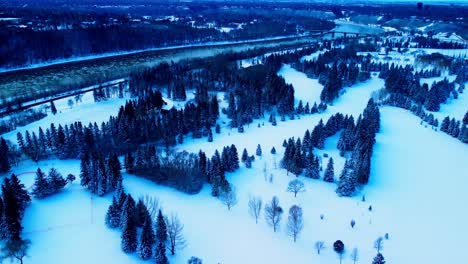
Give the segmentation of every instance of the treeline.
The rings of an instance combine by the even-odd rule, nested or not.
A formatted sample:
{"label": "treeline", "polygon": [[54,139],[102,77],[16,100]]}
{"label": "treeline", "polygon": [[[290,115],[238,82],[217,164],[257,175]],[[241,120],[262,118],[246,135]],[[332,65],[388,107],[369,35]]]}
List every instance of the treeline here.
{"label": "treeline", "polygon": [[[435,38],[431,35],[428,36],[416,36],[409,38],[405,41],[396,41],[389,39],[383,39],[383,43],[382,46],[390,48],[404,49],[407,48],[424,48],[447,49],[464,49],[468,45],[457,42],[453,42],[443,41],[439,39]],[[429,33],[432,34],[434,33]]]}
{"label": "treeline", "polygon": [[457,120],[454,118],[450,119],[449,115],[443,119],[440,127],[440,131],[444,132],[453,137],[458,139],[464,143],[468,143],[468,111],[465,115],[463,120]]}
{"label": "treeline", "polygon": [[35,161],[54,155],[61,159],[74,158],[79,158],[83,150],[98,149],[105,156],[111,153],[123,154],[136,149],[138,145],[149,142],[162,143],[167,147],[177,144],[176,137],[180,138],[190,132],[194,138],[197,138],[208,135],[208,131],[214,124],[219,114],[217,100],[214,96],[208,104],[189,104],[182,110],[173,109],[166,111],[161,110],[164,104],[161,92],[148,92],[147,97],[129,101],[119,109],[117,116],[112,116],[108,122],[103,122],[100,127],[96,123],[85,126],[79,122],[64,126],[60,125],[56,128],[54,124],[45,130],[39,128],[38,133],[26,131],[23,136],[22,132],[17,134],[18,145],[24,154]]}
{"label": "treeline", "polygon": [[415,103],[424,105],[425,108],[430,111],[439,111],[441,104],[447,101],[451,94],[453,94],[455,98],[459,95],[455,88],[455,84],[450,82],[446,79],[432,84],[431,88],[425,83],[421,86],[419,79],[414,75],[411,67],[393,66],[393,65],[387,70],[381,71],[379,77],[385,79],[385,89],[390,93],[396,93],[411,98]]}
{"label": "treeline", "polygon": [[[377,106],[371,98],[362,116],[359,117],[355,125],[353,116],[343,116],[340,112],[330,117],[325,125],[321,119],[312,131],[307,130],[302,140],[291,138],[287,141],[283,141],[283,145],[286,149],[281,164],[287,171],[299,175],[304,171],[304,176],[316,179],[320,179],[320,174],[321,166],[319,158],[313,152],[314,148],[323,149],[326,138],[332,136],[342,130],[337,146],[343,156],[345,152],[351,151],[351,157],[346,161],[346,165],[341,174],[336,192],[341,196],[352,196],[355,192],[357,186],[365,184],[369,182],[371,158],[375,141],[375,134],[380,130],[380,114]],[[333,159],[330,158],[325,171],[323,180],[329,182],[334,182],[334,166]]]}

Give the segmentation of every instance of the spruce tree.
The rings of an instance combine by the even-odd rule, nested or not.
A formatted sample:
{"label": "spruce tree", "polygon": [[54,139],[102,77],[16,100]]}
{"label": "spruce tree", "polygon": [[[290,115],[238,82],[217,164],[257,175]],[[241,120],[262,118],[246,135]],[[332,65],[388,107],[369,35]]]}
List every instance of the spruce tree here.
{"label": "spruce tree", "polygon": [[66,184],[66,180],[63,177],[55,168],[51,168],[49,172],[48,179],[48,185],[49,183],[48,189],[49,189],[48,193],[51,194],[59,192],[60,190],[64,188]]}
{"label": "spruce tree", "polygon": [[46,197],[48,194],[48,186],[49,184],[46,178],[46,177],[45,173],[42,172],[40,168],[38,168],[36,172],[36,175],[34,184],[33,188],[32,193],[33,196],[39,199]]}
{"label": "spruce tree", "polygon": [[132,253],[136,251],[137,247],[137,227],[131,215],[127,214],[124,214],[124,218],[123,222],[121,240],[121,246],[122,250],[126,253]]}
{"label": "spruce tree", "polygon": [[241,161],[245,163],[249,157],[248,153],[246,149],[247,148],[244,148],[241,159]]}
{"label": "spruce tree", "polygon": [[334,165],[333,158],[330,158],[328,162],[327,167],[324,174],[324,178],[323,180],[330,183],[334,182]]}
{"label": "spruce tree", "polygon": [[274,146],[273,146],[271,150],[271,154],[276,154],[276,150]]}
{"label": "spruce tree", "polygon": [[107,226],[111,228],[115,228],[119,227],[120,221],[120,211],[118,207],[119,207],[117,200],[115,196],[113,196],[113,199],[111,205],[110,205],[106,214],[105,222]]}
{"label": "spruce tree", "polygon": [[231,161],[230,163],[231,171],[234,171],[239,168],[239,159],[237,149],[235,145],[233,143],[230,148],[230,157]]}
{"label": "spruce tree", "polygon": [[152,223],[151,218],[148,213],[145,218],[140,238],[138,249],[138,253],[141,258],[146,260],[147,259],[151,258],[153,253],[153,248],[155,241],[155,236]]}
{"label": "spruce tree", "polygon": [[169,264],[169,262],[166,255],[166,251],[165,246],[163,243],[159,242],[156,249],[156,256],[155,261],[156,259],[156,264]]}
{"label": "spruce tree", "polygon": [[159,210],[156,222],[156,239],[158,243],[162,243],[164,246],[167,241],[167,227],[161,210]]}
{"label": "spruce tree", "polygon": [[386,263],[382,254],[380,253],[378,253],[374,258],[372,264],[384,264]]}
{"label": "spruce tree", "polygon": [[256,154],[258,156],[262,156],[262,150],[260,144],[257,145]]}
{"label": "spruce tree", "polygon": [[57,112],[56,105],[55,107],[54,101],[51,101],[50,104],[51,111],[54,116]]}
{"label": "spruce tree", "polygon": [[9,156],[9,148],[4,138],[2,136],[0,139],[0,173],[4,173],[9,171],[11,167],[10,165]]}

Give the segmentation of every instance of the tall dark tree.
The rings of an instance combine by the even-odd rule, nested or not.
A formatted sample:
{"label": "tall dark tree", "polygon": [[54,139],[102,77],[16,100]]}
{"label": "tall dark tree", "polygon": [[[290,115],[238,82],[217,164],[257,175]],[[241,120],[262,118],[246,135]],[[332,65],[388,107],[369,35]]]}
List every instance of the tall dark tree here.
{"label": "tall dark tree", "polygon": [[9,148],[6,141],[2,136],[0,139],[0,173],[4,173],[9,171],[11,167],[9,157]]}
{"label": "tall dark tree", "polygon": [[328,162],[327,167],[324,174],[324,178],[323,180],[327,182],[334,182],[334,163],[333,158],[330,158]]}
{"label": "tall dark tree", "polygon": [[164,217],[161,210],[159,210],[156,222],[156,240],[158,243],[162,243],[164,246],[167,241],[167,228]]}
{"label": "tall dark tree", "polygon": [[138,253],[141,258],[146,260],[147,259],[151,258],[153,253],[153,248],[155,241],[155,236],[153,228],[153,224],[151,218],[148,214],[145,218],[143,226],[140,237],[139,245],[138,249]]}

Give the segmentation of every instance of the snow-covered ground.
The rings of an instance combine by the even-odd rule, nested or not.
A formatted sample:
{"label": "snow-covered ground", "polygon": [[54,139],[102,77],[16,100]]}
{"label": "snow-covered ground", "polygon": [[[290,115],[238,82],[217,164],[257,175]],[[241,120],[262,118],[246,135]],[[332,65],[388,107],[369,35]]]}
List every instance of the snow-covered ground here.
{"label": "snow-covered ground", "polygon": [[[361,195],[351,198],[338,198],[334,191],[337,185],[299,177],[305,184],[306,192],[298,194],[297,198],[285,191],[289,180],[296,178],[278,166],[284,150],[281,145],[284,138],[303,136],[306,129],[312,129],[322,117],[325,122],[332,114],[339,112],[357,117],[364,109],[372,93],[385,85],[374,73],[371,79],[348,88],[324,113],[302,116],[298,119],[280,122],[274,127],[264,119],[254,121],[242,134],[223,126],[221,134],[214,134],[214,141],[210,143],[203,139],[187,140],[176,149],[196,152],[201,149],[211,156],[215,150],[235,143],[240,154],[245,147],[252,155],[258,143],[262,146],[264,155],[256,158],[251,170],[242,166],[237,172],[228,174],[227,178],[237,188],[238,204],[230,211],[210,194],[210,186],[206,185],[198,195],[186,195],[171,188],[160,186],[141,178],[124,174],[124,187],[135,197],[147,194],[157,196],[165,213],[177,213],[184,225],[184,234],[189,245],[174,257],[170,257],[171,263],[185,263],[190,256],[198,256],[206,263],[236,264],[241,263],[338,263],[332,244],[335,240],[342,239],[346,247],[343,264],[351,264],[350,253],[353,247],[359,248],[359,263],[370,263],[375,254],[372,241],[388,232],[390,239],[384,241],[383,253],[388,263],[458,263],[465,258],[463,248],[468,242],[468,214],[465,209],[468,196],[465,190],[468,183],[468,146],[445,134],[420,125],[420,119],[406,110],[389,107],[381,107],[381,130],[377,135],[372,162],[370,182],[362,191],[367,201],[361,202]],[[126,255],[120,249],[120,232],[108,229],[104,223],[104,216],[111,200],[111,195],[104,197],[93,196],[79,186],[79,179],[61,193],[41,201],[34,200],[26,211],[24,237],[33,240],[26,263],[145,263],[133,255]],[[258,224],[249,216],[247,203],[249,195],[261,196],[265,204],[276,194],[284,211],[280,231],[276,233],[267,225],[262,214]],[[88,105],[90,113],[74,112],[78,106],[48,118],[57,123],[69,122],[69,118],[91,121],[115,113],[122,102],[116,100]],[[320,86],[288,65],[284,65],[279,74],[295,87],[297,99],[318,101]],[[64,174],[72,173],[79,176],[79,160],[49,160],[36,163],[27,161],[12,169],[17,174],[34,171],[40,166],[44,171],[54,167]],[[294,204],[302,205],[304,212],[304,230],[295,244],[285,233],[288,209]],[[315,152],[321,156],[323,167],[328,160],[323,154],[327,154],[335,159],[335,179],[339,174],[345,160],[339,156],[336,146],[338,134],[325,141],[325,149]],[[466,110],[468,97],[466,91],[454,104],[452,112]],[[319,256],[312,246],[319,240],[325,241],[325,248]],[[29,187],[33,182],[34,174],[24,174],[19,177]],[[273,175],[273,182],[265,180],[263,171],[266,166],[267,178]],[[277,151],[276,156],[269,153],[274,145]],[[357,225],[351,229],[350,222],[353,218]],[[220,121],[227,122],[223,114]],[[219,106],[226,107],[224,100]],[[217,97],[222,100],[222,92]],[[110,103],[113,108],[105,108]]]}
{"label": "snow-covered ground", "polygon": [[308,102],[311,108],[315,102],[318,105],[320,102],[320,96],[323,86],[318,81],[318,79],[313,79],[307,78],[306,74],[298,71],[294,69],[289,65],[283,65],[279,71],[277,75],[284,77],[287,84],[293,84],[294,88],[295,106],[297,106],[301,99],[304,107]]}

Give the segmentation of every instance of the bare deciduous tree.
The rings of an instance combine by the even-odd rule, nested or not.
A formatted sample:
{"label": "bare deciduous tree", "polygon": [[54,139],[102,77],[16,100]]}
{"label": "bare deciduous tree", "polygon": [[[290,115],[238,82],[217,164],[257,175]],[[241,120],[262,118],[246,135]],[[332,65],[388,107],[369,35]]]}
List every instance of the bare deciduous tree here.
{"label": "bare deciduous tree", "polygon": [[374,243],[374,247],[377,251],[377,253],[381,253],[380,252],[383,248],[383,241],[384,241],[382,237],[378,237],[375,241]]}
{"label": "bare deciduous tree", "polygon": [[318,255],[320,255],[321,250],[324,248],[324,242],[322,241],[316,241],[314,245]]}
{"label": "bare deciduous tree", "polygon": [[229,189],[225,191],[223,191],[220,195],[220,199],[224,205],[225,204],[228,208],[229,211],[233,206],[237,204],[237,198],[236,191],[234,186],[230,185]]}
{"label": "bare deciduous tree", "polygon": [[273,227],[275,233],[278,230],[281,219],[281,218],[283,211],[279,204],[279,199],[275,196],[274,196],[271,201],[270,203],[265,206],[265,217],[268,224]]}
{"label": "bare deciduous tree", "polygon": [[260,197],[252,196],[251,196],[250,195],[248,204],[249,210],[250,215],[254,217],[256,222],[257,224],[259,219],[262,206],[262,200]]}
{"label": "bare deciduous tree", "polygon": [[160,208],[159,200],[158,198],[153,196],[145,195],[140,198],[143,202],[147,208],[150,215],[152,219],[156,219],[158,212]]}
{"label": "bare deciduous tree", "polygon": [[295,198],[299,192],[304,192],[305,190],[304,183],[301,181],[297,179],[293,179],[295,180],[290,181],[288,185],[287,191],[290,192],[294,193]]}
{"label": "bare deciduous tree", "polygon": [[294,205],[289,209],[289,213],[287,227],[287,233],[294,238],[294,242],[296,242],[298,236],[301,231],[302,231],[303,227],[303,217],[302,208],[296,205]]}
{"label": "bare deciduous tree", "polygon": [[169,249],[172,255],[174,255],[176,251],[176,249],[181,249],[185,247],[186,245],[186,241],[183,236],[182,233],[184,227],[181,223],[179,219],[176,214],[171,214],[171,216],[170,217],[166,217],[167,235],[168,235]]}
{"label": "bare deciduous tree", "polygon": [[23,260],[27,255],[27,251],[31,242],[28,240],[10,240],[6,242],[4,246],[1,250],[3,254],[0,258],[0,260],[3,264],[3,260],[8,258],[11,260],[15,259],[19,261],[20,264],[23,264]]}
{"label": "bare deciduous tree", "polygon": [[357,248],[353,248],[353,249],[350,256],[351,256],[352,261],[353,259],[353,264],[357,264],[356,263],[359,259],[358,249]]}

